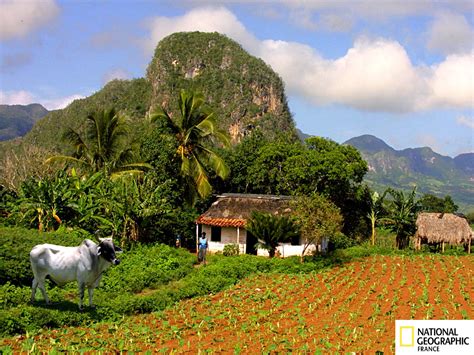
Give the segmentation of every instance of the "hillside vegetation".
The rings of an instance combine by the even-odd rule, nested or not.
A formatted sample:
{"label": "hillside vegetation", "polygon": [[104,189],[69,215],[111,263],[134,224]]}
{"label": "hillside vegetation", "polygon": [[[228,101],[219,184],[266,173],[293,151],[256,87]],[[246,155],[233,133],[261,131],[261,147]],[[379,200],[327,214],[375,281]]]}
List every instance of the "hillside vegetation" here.
{"label": "hillside vegetation", "polygon": [[237,142],[253,128],[258,127],[269,137],[274,137],[277,132],[290,131],[296,138],[296,133],[286,100],[283,83],[280,77],[262,60],[250,55],[236,42],[218,33],[205,33],[193,32],[189,33],[176,33],[162,40],[156,48],[154,57],[147,70],[147,78],[152,86],[152,106],[163,106],[168,109],[176,107],[176,99],[181,88],[202,92],[214,110],[221,129],[227,130],[233,141]]}
{"label": "hillside vegetation", "polygon": [[8,140],[23,136],[32,128],[36,121],[47,115],[49,111],[40,104],[32,104],[28,105],[0,105],[0,141]]}
{"label": "hillside vegetation", "polygon": [[[287,103],[281,78],[266,64],[261,60],[248,54],[240,45],[221,34],[192,32],[194,33],[176,33],[164,39],[157,45],[155,53],[148,67],[146,78],[141,78],[130,80],[115,80],[107,84],[99,91],[84,99],[76,100],[64,109],[52,112],[36,123],[22,141],[22,145],[37,145],[54,151],[63,152],[67,149],[61,139],[66,129],[83,130],[87,115],[100,109],[108,109],[113,107],[119,112],[127,116],[134,127],[133,133],[137,136],[143,135],[142,124],[146,119],[147,114],[163,105],[167,111],[176,112],[177,98],[181,89],[190,89],[203,94],[215,114],[220,128],[228,132],[235,144],[249,131],[258,127],[267,137],[274,137],[276,133],[288,131],[296,138],[296,132]],[[13,145],[3,144],[4,150],[13,149]]]}
{"label": "hillside vegetation", "polygon": [[453,158],[438,154],[428,147],[395,150],[377,137],[366,135],[350,139],[344,143],[355,147],[360,151],[362,156],[368,163],[369,169],[365,179],[372,188],[382,191],[388,186],[398,189],[410,190],[416,185],[419,193],[431,194],[441,197],[449,194],[459,204],[462,210],[467,211],[474,209],[474,153],[463,154]]}

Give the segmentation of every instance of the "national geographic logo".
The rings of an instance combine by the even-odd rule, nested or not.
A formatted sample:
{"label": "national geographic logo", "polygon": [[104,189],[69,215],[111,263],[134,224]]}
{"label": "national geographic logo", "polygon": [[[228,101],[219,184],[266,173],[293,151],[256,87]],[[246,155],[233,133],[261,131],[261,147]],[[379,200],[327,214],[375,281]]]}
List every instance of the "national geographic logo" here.
{"label": "national geographic logo", "polygon": [[442,354],[474,354],[474,321],[468,320],[396,320],[396,350],[397,354],[401,354],[422,353],[427,354],[431,353]]}

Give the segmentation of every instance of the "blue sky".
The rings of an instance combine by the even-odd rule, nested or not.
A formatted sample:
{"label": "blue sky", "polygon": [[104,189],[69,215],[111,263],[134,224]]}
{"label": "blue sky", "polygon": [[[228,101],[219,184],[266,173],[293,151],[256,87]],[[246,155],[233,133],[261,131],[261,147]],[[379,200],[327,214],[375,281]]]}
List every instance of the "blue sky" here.
{"label": "blue sky", "polygon": [[198,0],[152,1],[112,0],[81,1],[30,0],[0,0],[0,104],[23,104],[38,102],[50,109],[65,107],[71,100],[89,95],[99,90],[108,80],[143,77],[159,40],[174,32],[196,30],[221,32],[240,43],[248,52],[263,59],[282,77],[297,127],[306,133],[330,138],[338,142],[363,134],[374,134],[398,150],[410,147],[429,146],[441,154],[453,156],[474,151],[474,8],[472,1],[394,0],[337,0],[212,1]]}

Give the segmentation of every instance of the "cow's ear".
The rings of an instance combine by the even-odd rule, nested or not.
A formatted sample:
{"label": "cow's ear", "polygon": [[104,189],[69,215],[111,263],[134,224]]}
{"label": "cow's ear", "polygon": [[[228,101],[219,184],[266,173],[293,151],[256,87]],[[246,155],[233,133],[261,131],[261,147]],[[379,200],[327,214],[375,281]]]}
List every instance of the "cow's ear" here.
{"label": "cow's ear", "polygon": [[101,254],[101,247],[99,246],[97,250],[97,255],[100,256]]}
{"label": "cow's ear", "polygon": [[116,253],[121,253],[124,251],[119,247],[114,245],[114,249]]}

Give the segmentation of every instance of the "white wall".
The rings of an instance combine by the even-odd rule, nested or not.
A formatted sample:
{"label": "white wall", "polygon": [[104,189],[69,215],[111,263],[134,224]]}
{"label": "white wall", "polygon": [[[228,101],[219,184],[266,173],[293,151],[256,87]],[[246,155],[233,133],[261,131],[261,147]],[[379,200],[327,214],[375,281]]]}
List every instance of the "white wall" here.
{"label": "white wall", "polygon": [[237,228],[233,227],[221,227],[221,242],[215,242],[211,241],[211,226],[206,225],[202,225],[202,231],[206,233],[206,238],[208,239],[209,251],[212,252],[222,252],[225,245],[228,244],[237,244],[237,239],[239,240],[240,252],[242,254],[244,254],[246,250],[246,230],[243,228],[239,228],[239,237],[237,234]]}
{"label": "white wall", "polygon": [[[221,227],[221,242],[215,242],[211,241],[211,227],[207,225],[202,225],[202,231],[206,232],[206,236],[208,240],[209,252],[222,252],[226,244],[237,244],[237,228],[231,227]],[[293,245],[286,243],[276,248],[282,257],[295,256],[300,256],[303,249],[303,245]],[[239,241],[240,253],[243,254],[246,252],[246,238],[247,236],[245,228],[239,228]],[[310,245],[305,252],[306,255],[311,255],[316,249],[314,245]],[[257,255],[264,256],[268,256],[268,251],[261,249],[257,249]]]}
{"label": "white wall", "polygon": [[[278,251],[281,257],[297,256],[301,256],[303,249],[304,245],[293,245],[284,243],[278,247],[277,248],[277,252]],[[305,251],[305,255],[312,255],[316,249],[314,245],[310,245]],[[257,254],[257,255],[262,256],[267,256],[269,255],[267,250],[262,249],[258,249]]]}

